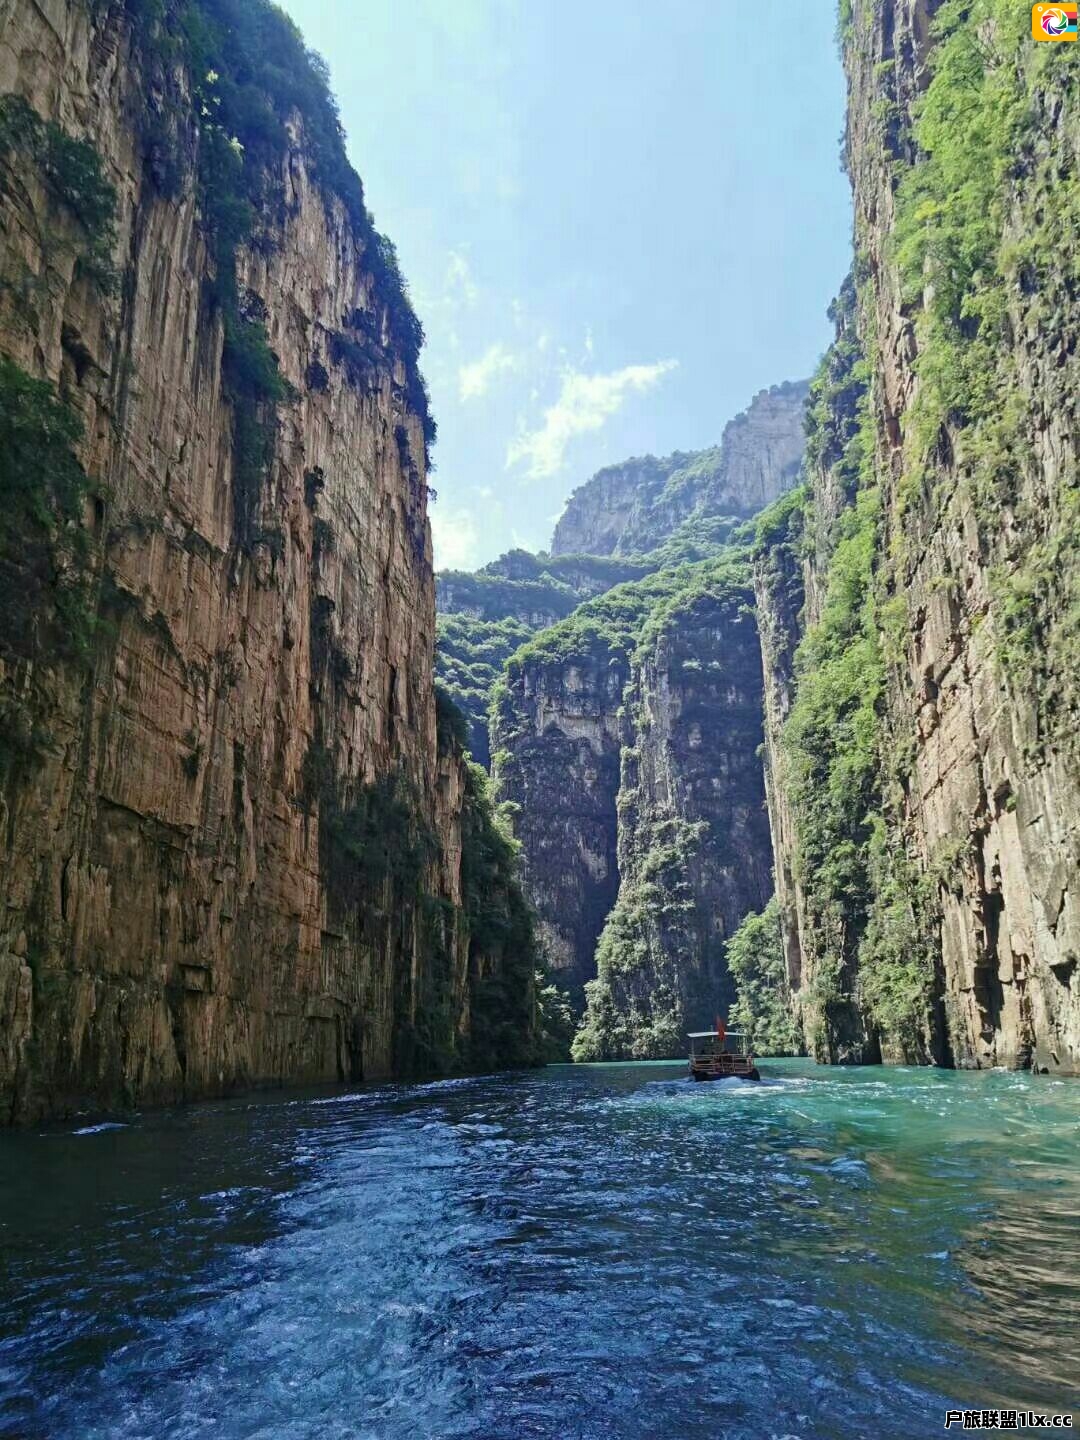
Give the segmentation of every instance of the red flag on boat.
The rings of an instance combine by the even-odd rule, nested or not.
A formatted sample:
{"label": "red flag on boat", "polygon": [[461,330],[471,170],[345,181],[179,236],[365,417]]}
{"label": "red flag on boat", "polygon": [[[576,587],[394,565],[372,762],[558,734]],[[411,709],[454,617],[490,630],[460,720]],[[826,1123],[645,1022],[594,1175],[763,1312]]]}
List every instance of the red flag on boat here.
{"label": "red flag on boat", "polygon": [[718,1015],[715,1020],[716,1033],[722,1045],[726,1035],[726,1024]]}

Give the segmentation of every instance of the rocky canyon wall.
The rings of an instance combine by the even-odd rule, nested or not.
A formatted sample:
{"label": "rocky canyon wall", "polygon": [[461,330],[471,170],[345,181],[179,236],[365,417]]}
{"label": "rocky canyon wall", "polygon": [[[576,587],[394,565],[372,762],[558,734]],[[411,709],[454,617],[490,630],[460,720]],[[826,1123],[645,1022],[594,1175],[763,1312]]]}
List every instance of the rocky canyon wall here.
{"label": "rocky canyon wall", "polygon": [[772,860],[759,751],[763,740],[761,658],[745,570],[736,561],[712,567],[650,614],[635,653],[621,713],[621,781],[617,799],[619,894],[597,946],[597,978],[587,986],[588,1008],[573,1048],[576,1059],[659,1058],[684,1054],[686,1030],[711,1027],[714,1015],[729,1013],[735,994],[726,963],[726,944],[746,914],[763,909],[772,891]]}
{"label": "rocky canyon wall", "polygon": [[[166,5],[163,20],[131,21],[121,5],[0,3],[0,334],[8,453],[28,463],[6,468],[0,684],[6,738],[0,754],[0,1116],[6,1119],[210,1094],[247,1082],[338,1079],[476,1062],[477,1016],[508,958],[498,942],[484,950],[468,924],[469,863],[514,911],[513,884],[502,858],[472,844],[490,816],[453,738],[437,738],[433,696],[434,592],[426,503],[427,405],[416,367],[417,333],[388,245],[374,233],[341,150],[335,112],[288,21],[268,6]],[[504,1006],[528,1051],[532,973]],[[263,65],[294,83],[283,95],[244,79]],[[259,124],[239,133],[240,96]],[[58,427],[70,424],[70,457],[57,446]],[[38,497],[13,510],[24,480]]]}
{"label": "rocky canyon wall", "polygon": [[[726,425],[722,445],[698,454],[631,462],[601,472],[572,496],[548,556],[516,558],[513,571],[518,582],[559,577],[603,590],[511,653],[493,690],[491,748],[498,795],[511,807],[527,891],[536,907],[548,959],[584,1022],[574,1051],[583,1058],[678,1054],[685,1024],[712,1017],[733,999],[724,958],[726,942],[747,912],[762,908],[771,894],[771,846],[762,785],[762,674],[747,560],[747,517],[790,488],[801,469],[807,385],[785,383],[755,397],[747,412]],[[443,672],[453,679],[461,636],[454,616],[443,618],[439,644],[453,647]],[[612,567],[632,565],[646,573],[618,585]],[[476,576],[454,578],[457,605]],[[489,594],[495,578],[485,573],[478,594]],[[493,637],[476,635],[478,649]]]}
{"label": "rocky canyon wall", "polygon": [[841,7],[849,102],[846,148],[855,201],[856,260],[841,334],[813,388],[807,502],[762,538],[757,585],[765,652],[771,808],[789,973],[814,1052],[825,1059],[887,1058],[1075,1070],[1080,1062],[1080,762],[1076,741],[1080,685],[1076,584],[1078,465],[1076,284],[1054,261],[1075,231],[1078,181],[1076,46],[1035,44],[1026,11],[992,0],[961,6],[914,0]]}

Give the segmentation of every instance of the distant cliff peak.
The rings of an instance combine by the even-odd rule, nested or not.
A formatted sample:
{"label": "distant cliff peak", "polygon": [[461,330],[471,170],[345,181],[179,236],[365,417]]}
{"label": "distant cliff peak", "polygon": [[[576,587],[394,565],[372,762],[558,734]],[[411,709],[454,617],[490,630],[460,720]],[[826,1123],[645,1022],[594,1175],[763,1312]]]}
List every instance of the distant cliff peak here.
{"label": "distant cliff peak", "polygon": [[661,544],[690,516],[730,515],[748,518],[797,483],[804,446],[804,415],[809,382],[785,382],[757,393],[747,409],[726,425],[720,445],[694,452],[677,452],[660,459],[653,456],[636,457],[601,470],[573,492],[556,527],[551,548],[551,554],[641,554]]}

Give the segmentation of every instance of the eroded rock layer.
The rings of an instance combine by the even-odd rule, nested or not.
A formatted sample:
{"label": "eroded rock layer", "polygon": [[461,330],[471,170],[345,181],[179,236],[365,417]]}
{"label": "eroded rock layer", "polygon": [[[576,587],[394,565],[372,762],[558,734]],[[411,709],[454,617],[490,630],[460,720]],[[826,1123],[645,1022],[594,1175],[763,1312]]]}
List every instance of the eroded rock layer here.
{"label": "eroded rock layer", "polygon": [[[437,746],[433,686],[434,592],[427,518],[425,412],[413,354],[399,342],[386,248],[327,179],[333,155],[296,108],[275,121],[285,139],[251,215],[229,210],[228,178],[256,152],[213,123],[217,94],[194,103],[175,33],[132,29],[122,7],[57,0],[47,5],[0,4],[0,340],[11,385],[43,381],[83,432],[73,446],[87,477],[83,646],[51,639],[45,619],[72,603],[59,570],[46,577],[32,624],[18,610],[19,589],[39,583],[32,546],[5,549],[5,613],[14,617],[0,646],[0,690],[9,738],[0,757],[0,1117],[26,1118],[82,1106],[163,1101],[256,1081],[325,1080],[467,1060],[477,995],[500,961],[471,942],[462,906],[462,822],[470,780],[453,742]],[[295,58],[283,20],[256,6],[246,19]],[[109,224],[89,223],[90,175]],[[223,236],[242,221],[249,231],[228,258]],[[528,1042],[530,976],[521,992],[522,1037]]]}
{"label": "eroded rock layer", "polygon": [[[843,333],[811,393],[818,434],[808,505],[783,519],[759,558],[758,597],[766,649],[770,794],[789,970],[814,1051],[822,1058],[902,1058],[1075,1070],[1080,1062],[1080,754],[1080,663],[1076,629],[1078,438],[1075,286],[1054,261],[1075,231],[1078,181],[1077,47],[1033,44],[1027,12],[993,0],[962,6],[915,0],[846,6],[843,43],[850,90],[846,148],[855,201],[857,257],[849,306],[861,359]],[[854,359],[860,399],[843,377]]]}

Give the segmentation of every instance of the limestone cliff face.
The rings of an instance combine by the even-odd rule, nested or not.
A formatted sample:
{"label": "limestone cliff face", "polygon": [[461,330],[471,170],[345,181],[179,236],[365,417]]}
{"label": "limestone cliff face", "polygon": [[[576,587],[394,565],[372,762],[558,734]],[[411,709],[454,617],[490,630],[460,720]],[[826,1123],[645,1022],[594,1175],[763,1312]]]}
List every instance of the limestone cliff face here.
{"label": "limestone cliff face", "polygon": [[[901,826],[914,838],[923,867],[958,837],[965,842],[936,896],[951,1054],[962,1065],[1036,1064],[1046,1068],[1080,1067],[1080,767],[1075,744],[1080,668],[1068,614],[1076,525],[1074,499],[1080,475],[1076,343],[1080,310],[1059,305],[1053,270],[1017,269],[1006,260],[1002,277],[1009,313],[994,341],[1000,366],[998,407],[1016,407],[1013,456],[1019,473],[994,475],[995,461],[949,441],[949,420],[935,471],[908,515],[901,486],[903,429],[918,387],[919,328],[905,311],[896,274],[882,263],[869,301],[882,335],[875,359],[880,439],[887,485],[887,531],[905,550],[895,589],[905,599],[907,623],[902,654],[890,676],[889,707],[893,730],[914,745],[914,762],[901,807]],[[1001,202],[999,241],[1006,248],[1037,232],[1048,188],[1080,183],[1075,78],[1041,60],[1022,16],[997,18],[992,66],[1020,65],[1032,130],[1009,158],[1010,189]],[[872,53],[848,55],[852,102],[849,136],[857,211],[877,256],[883,255],[890,197],[866,125],[873,94]],[[909,0],[874,28],[872,49],[896,55],[895,102],[903,115],[926,82],[930,20],[937,6]],[[1036,662],[1028,672],[1010,644],[1025,606],[1033,624]],[[1048,561],[1053,573],[1036,580],[1033,572]]]}
{"label": "limestone cliff face", "polygon": [[[548,556],[525,558],[581,588],[605,589],[509,657],[504,685],[495,687],[491,746],[498,792],[513,805],[527,891],[538,909],[546,952],[581,1010],[586,983],[593,982],[577,1051],[583,1056],[677,1053],[679,1026],[704,1007],[708,1020],[731,999],[724,961],[725,942],[748,911],[761,908],[770,896],[771,851],[761,771],[761,664],[745,564],[722,517],[749,517],[795,484],[803,452],[807,384],[784,384],[762,393],[725,429],[722,444],[710,451],[634,461],[601,472],[571,497]],[[455,679],[462,637],[444,620],[452,651],[444,662]],[[614,576],[612,566],[640,565],[640,577]],[[517,584],[533,573],[516,565]]]}
{"label": "limestone cliff face", "polygon": [[[271,443],[254,490],[239,485],[238,419],[223,369],[223,325],[204,204],[190,171],[162,184],[162,146],[144,124],[178,93],[137,49],[121,7],[57,0],[47,5],[0,4],[0,92],[22,97],[43,120],[92,147],[116,199],[113,288],[96,284],[79,255],[77,220],[26,152],[7,151],[0,180],[0,349],[28,374],[52,381],[84,426],[79,455],[100,496],[87,512],[96,625],[88,656],[79,662],[2,647],[0,679],[4,700],[34,715],[37,753],[6,766],[0,798],[0,1116],[26,1118],[92,1104],[143,1103],[215,1093],[238,1083],[382,1075],[411,1064],[443,1063],[468,1041],[473,984],[486,970],[461,921],[463,770],[458,752],[438,753],[432,688],[434,597],[426,503],[424,423],[373,278],[370,238],[357,234],[342,203],[316,182],[299,114],[255,243],[241,246],[235,260],[243,314],[260,316],[287,390],[258,416]],[[335,889],[331,851],[350,875],[348,821],[364,798],[393,791],[392,814],[407,814],[421,879],[411,893],[389,863],[354,905]],[[207,142],[188,108],[173,130],[192,159]],[[369,358],[362,375],[350,361],[361,348]]]}
{"label": "limestone cliff face", "polygon": [[774,889],[779,910],[788,981],[792,994],[804,993],[804,951],[808,946],[804,896],[797,878],[797,824],[785,782],[781,736],[792,707],[795,690],[795,657],[806,614],[805,566],[794,544],[801,536],[802,511],[796,508],[786,518],[783,533],[770,536],[756,554],[754,568],[755,608],[763,672],[763,704],[764,780],[774,862]]}
{"label": "limestone cliff face", "polygon": [[628,671],[625,653],[596,638],[561,655],[533,657],[512,668],[508,684],[497,705],[492,741],[500,798],[514,805],[514,832],[522,847],[523,883],[539,917],[539,933],[550,966],[578,1009],[583,1003],[583,986],[595,973],[595,946],[618,892],[616,801],[620,763],[620,709]]}
{"label": "limestone cliff face", "polygon": [[757,394],[747,410],[726,425],[720,446],[694,453],[679,452],[662,459],[648,456],[603,469],[573,493],[557,525],[552,544],[552,554],[643,554],[663,543],[686,521],[709,516],[747,517],[754,514],[796,483],[804,444],[803,423],[807,384],[788,382]]}
{"label": "limestone cliff face", "polygon": [[[932,32],[938,5],[922,0],[851,6],[844,53],[850,89],[847,144],[859,247],[856,311],[869,388],[861,419],[861,453],[841,485],[842,463],[813,472],[799,557],[775,547],[759,561],[758,594],[766,656],[772,818],[790,974],[820,1057],[933,1059],[967,1066],[1016,1065],[1075,1070],[1080,1062],[1080,911],[1077,898],[1080,768],[1075,740],[1080,678],[1075,635],[1078,445],[1075,340],[1080,317],[1047,258],[1076,222],[1067,200],[1077,186],[1075,57],[1055,62],[1031,40],[1026,15],[986,0]],[[842,660],[861,665],[877,704],[862,707],[860,724],[878,726],[876,773],[858,792],[868,828],[849,834],[857,873],[852,903],[830,932],[822,899],[822,839],[790,803],[804,766],[829,748],[808,709],[796,717],[797,769],[784,769],[783,715],[814,689],[814,669]],[[845,581],[863,593],[862,619],[845,638],[835,623]],[[804,637],[803,663],[792,670],[793,640]],[[858,571],[856,548],[865,539],[870,566]]]}
{"label": "limestone cliff face", "polygon": [[726,943],[747,912],[763,909],[772,891],[772,858],[759,749],[763,739],[761,658],[748,587],[720,575],[675,598],[647,623],[624,697],[621,783],[618,798],[620,891],[598,947],[597,978],[588,988],[588,1010],[574,1046],[576,1058],[658,1058],[684,1055],[686,1029],[709,1027],[715,1015],[728,1013],[734,994],[725,959]]}

